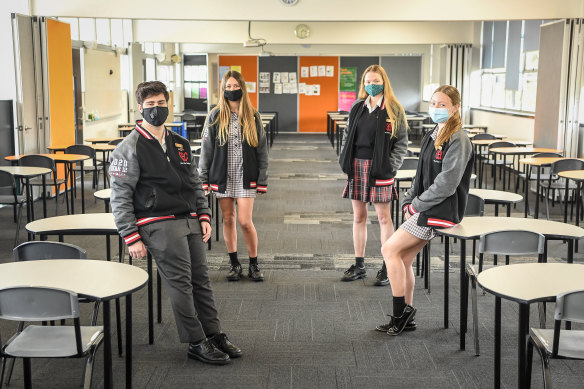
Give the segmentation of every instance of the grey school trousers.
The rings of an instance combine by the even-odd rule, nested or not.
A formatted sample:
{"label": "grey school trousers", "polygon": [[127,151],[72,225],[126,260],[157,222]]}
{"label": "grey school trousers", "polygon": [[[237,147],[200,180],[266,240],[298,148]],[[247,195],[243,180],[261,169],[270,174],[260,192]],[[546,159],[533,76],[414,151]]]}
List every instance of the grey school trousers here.
{"label": "grey school trousers", "polygon": [[220,324],[209,277],[206,256],[205,245],[202,241],[202,231],[199,221],[195,219],[184,218],[180,219],[165,220],[146,225],[139,228],[140,234],[144,243],[156,262],[164,287],[171,301],[177,327],[179,338],[182,343],[200,343],[207,335],[221,332]]}

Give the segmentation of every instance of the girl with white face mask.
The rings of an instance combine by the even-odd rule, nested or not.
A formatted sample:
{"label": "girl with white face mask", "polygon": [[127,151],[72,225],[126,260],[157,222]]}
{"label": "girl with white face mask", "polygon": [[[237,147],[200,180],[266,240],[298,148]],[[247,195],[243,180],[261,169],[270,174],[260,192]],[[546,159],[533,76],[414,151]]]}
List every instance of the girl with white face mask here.
{"label": "girl with white face mask", "polygon": [[460,113],[460,94],[454,86],[445,85],[438,88],[431,98],[429,114],[437,125],[434,130],[426,134],[422,142],[417,171],[410,189],[403,198],[402,207],[406,220],[387,242],[382,246],[382,252],[387,268],[393,294],[393,312],[389,322],[379,325],[376,329],[394,336],[405,330],[410,329],[416,310],[412,305],[415,280],[412,265],[415,256],[436,234],[435,229],[453,227],[462,220],[466,205],[474,157],[471,142],[462,129]]}

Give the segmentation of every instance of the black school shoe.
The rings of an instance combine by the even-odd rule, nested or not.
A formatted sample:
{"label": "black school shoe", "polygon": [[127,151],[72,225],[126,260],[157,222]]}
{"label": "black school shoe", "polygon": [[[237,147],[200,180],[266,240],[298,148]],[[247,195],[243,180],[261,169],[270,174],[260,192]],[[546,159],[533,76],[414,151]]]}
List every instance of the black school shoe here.
{"label": "black school shoe", "polygon": [[389,285],[389,281],[386,268],[382,267],[383,268],[378,271],[374,284],[376,286],[384,286]]}
{"label": "black school shoe", "polygon": [[[390,316],[390,321],[387,323],[381,324],[377,326],[376,325],[376,330],[382,332],[388,332],[388,331],[393,325],[393,318],[391,315],[387,315]],[[407,323],[403,331],[412,331],[416,330],[417,326],[417,324],[415,320],[415,315],[410,318],[410,319]]]}
{"label": "black school shoe", "polygon": [[411,306],[406,304],[406,305],[401,316],[397,317],[393,316],[391,321],[393,325],[388,329],[387,334],[392,336],[396,336],[400,334],[405,328],[409,321],[415,316],[416,310],[415,308]]}
{"label": "black school shoe", "polygon": [[226,334],[220,333],[209,338],[210,342],[212,342],[217,349],[229,355],[230,358],[237,358],[242,356],[242,350],[229,341]]}
{"label": "black school shoe", "polygon": [[241,279],[242,275],[242,268],[240,264],[236,264],[238,265],[231,265],[229,271],[229,272],[226,278],[230,281],[238,281]]}
{"label": "black school shoe", "polygon": [[190,343],[187,352],[189,358],[198,360],[205,363],[211,364],[222,365],[229,364],[231,361],[229,355],[218,349],[213,342],[208,339],[204,339],[203,341],[197,344]]}
{"label": "black school shoe", "polygon": [[252,281],[256,281],[256,282],[264,280],[264,276],[257,264],[249,264],[248,276]]}
{"label": "black school shoe", "polygon": [[341,281],[352,281],[366,277],[366,269],[364,268],[359,268],[354,264],[350,266],[350,268],[345,271],[342,278],[341,277]]}

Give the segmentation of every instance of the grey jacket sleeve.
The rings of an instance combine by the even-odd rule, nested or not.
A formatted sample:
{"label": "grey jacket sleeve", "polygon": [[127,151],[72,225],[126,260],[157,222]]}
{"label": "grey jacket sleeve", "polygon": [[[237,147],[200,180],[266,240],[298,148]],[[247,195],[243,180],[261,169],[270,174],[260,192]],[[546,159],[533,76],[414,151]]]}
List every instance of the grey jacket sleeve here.
{"label": "grey jacket sleeve", "polygon": [[268,152],[267,137],[266,133],[263,129],[261,119],[258,112],[256,119],[256,126],[260,126],[258,129],[257,161],[258,165],[259,173],[257,185],[257,192],[266,192],[268,183]]}
{"label": "grey jacket sleeve", "polygon": [[391,170],[395,172],[401,168],[404,159],[407,153],[408,143],[408,125],[405,116],[401,114],[396,117],[397,139],[391,152],[390,157],[390,162]]}
{"label": "grey jacket sleeve", "polygon": [[439,204],[455,192],[465,171],[468,162],[472,155],[472,146],[470,140],[460,130],[452,135],[452,142],[443,159],[442,166],[442,170],[436,177],[433,183],[429,188],[412,200],[411,204],[416,212],[423,212]]}
{"label": "grey jacket sleeve", "polygon": [[199,178],[202,184],[202,189],[207,190],[209,183],[209,179],[208,175],[209,169],[213,160],[216,138],[214,134],[211,134],[211,124],[216,116],[212,113],[216,111],[211,111],[208,116],[205,124],[201,140],[201,154],[199,160],[199,166],[198,168]]}
{"label": "grey jacket sleeve", "polygon": [[211,221],[211,214],[210,210],[208,206],[208,202],[203,189],[197,168],[194,158],[192,158],[191,165],[190,183],[193,189],[194,195],[196,199],[196,205],[198,217],[199,221],[207,221],[209,224]]}
{"label": "grey jacket sleeve", "polygon": [[136,155],[135,147],[136,143],[134,136],[129,135],[124,141],[117,146],[110,157],[110,165],[109,172],[111,184],[111,194],[110,201],[117,229],[128,245],[138,242],[141,239],[139,234],[135,216],[133,199],[135,188],[140,176],[140,170]]}

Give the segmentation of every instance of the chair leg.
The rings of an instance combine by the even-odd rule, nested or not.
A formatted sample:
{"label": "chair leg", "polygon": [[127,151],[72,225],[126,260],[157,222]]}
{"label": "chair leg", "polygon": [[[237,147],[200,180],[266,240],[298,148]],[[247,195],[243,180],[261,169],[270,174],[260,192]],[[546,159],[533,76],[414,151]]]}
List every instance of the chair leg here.
{"label": "chair leg", "polygon": [[526,367],[527,387],[530,388],[531,386],[532,364],[533,356],[533,348],[534,346],[531,337],[528,338],[527,345],[526,363]]}
{"label": "chair leg", "polygon": [[25,389],[32,389],[31,367],[31,363],[30,358],[23,358],[24,377]]}
{"label": "chair leg", "polygon": [[539,302],[538,305],[538,309],[540,325],[540,328],[546,328],[546,303],[544,302]]}
{"label": "chair leg", "polygon": [[94,305],[94,309],[91,322],[91,326],[96,326],[97,324],[98,317],[99,313],[100,305],[97,301]]}
{"label": "chair leg", "polygon": [[20,229],[20,225],[22,212],[23,203],[19,203],[18,207],[17,218],[16,231],[14,245],[13,247],[16,247],[18,245]]}
{"label": "chair leg", "polygon": [[83,388],[85,389],[89,389],[91,388],[91,384],[93,371],[93,364],[95,359],[95,355],[97,347],[95,347],[93,351],[89,353],[89,354],[87,358],[84,370],[83,381]]}
{"label": "chair leg", "polygon": [[484,255],[485,254],[481,253],[479,255],[479,273],[481,273],[483,268],[483,263]]}
{"label": "chair leg", "polygon": [[471,283],[471,297],[472,305],[473,327],[474,344],[475,350],[475,355],[478,356],[480,355],[479,334],[478,310],[477,306],[478,306],[477,296],[476,281],[475,277],[471,275],[470,279]]}
{"label": "chair leg", "polygon": [[0,388],[1,388],[3,384],[4,370],[5,372],[6,362],[6,358],[4,357],[2,357],[0,361]]}
{"label": "chair leg", "polygon": [[550,219],[549,214],[549,197],[550,191],[548,188],[547,190],[543,190],[543,191],[546,195],[545,196],[546,216],[547,221],[548,220]]}

